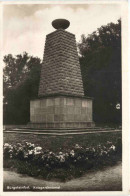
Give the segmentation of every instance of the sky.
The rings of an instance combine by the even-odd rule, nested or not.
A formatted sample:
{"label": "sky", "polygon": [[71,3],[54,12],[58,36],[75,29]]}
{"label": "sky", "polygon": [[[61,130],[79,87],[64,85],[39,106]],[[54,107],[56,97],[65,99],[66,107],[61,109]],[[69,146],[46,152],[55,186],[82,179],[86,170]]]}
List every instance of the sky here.
{"label": "sky", "polygon": [[70,27],[66,30],[76,35],[76,41],[79,42],[82,34],[85,34],[86,36],[102,26],[102,25],[106,25],[111,22],[117,23],[117,21],[121,16],[121,9],[119,4],[60,4],[10,4],[8,5],[3,5],[3,55],[11,54],[15,55],[20,54],[26,51],[30,55],[37,57],[43,58],[44,47],[46,35],[56,30],[51,26],[51,22],[55,19],[60,18],[64,18],[70,21]]}

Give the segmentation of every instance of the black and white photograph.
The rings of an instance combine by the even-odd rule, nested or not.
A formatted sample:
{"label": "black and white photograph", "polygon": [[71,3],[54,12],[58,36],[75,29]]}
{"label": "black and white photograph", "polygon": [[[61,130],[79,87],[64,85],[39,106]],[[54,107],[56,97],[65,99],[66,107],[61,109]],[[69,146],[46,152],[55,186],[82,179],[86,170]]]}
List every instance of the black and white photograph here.
{"label": "black and white photograph", "polygon": [[123,192],[123,171],[122,167],[123,153],[122,149],[123,143],[122,136],[123,132],[122,115],[123,106],[122,97],[123,92],[122,89],[123,82],[122,75],[123,70],[122,39],[122,3],[117,2],[95,3],[62,3],[46,3],[48,2],[31,3],[17,2],[13,3],[6,3],[2,5],[2,32],[3,36],[2,55],[3,79],[3,170],[3,192],[28,192],[59,192],[79,192],[114,191]]}

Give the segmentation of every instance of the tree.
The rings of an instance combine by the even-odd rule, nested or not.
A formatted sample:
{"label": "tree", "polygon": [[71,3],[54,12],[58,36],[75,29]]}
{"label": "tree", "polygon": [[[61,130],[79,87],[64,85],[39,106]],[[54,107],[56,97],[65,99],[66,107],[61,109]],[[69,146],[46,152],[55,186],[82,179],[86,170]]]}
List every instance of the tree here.
{"label": "tree", "polygon": [[105,26],[102,26],[90,35],[87,37],[82,34],[81,41],[78,45],[80,53],[80,57],[81,71],[82,74],[85,93],[86,96],[90,96],[94,98],[94,119],[96,122],[117,123],[121,123],[121,110],[116,110],[116,104],[121,103],[121,20],[118,20],[118,24],[111,23]]}
{"label": "tree", "polygon": [[30,99],[36,98],[38,94],[38,88],[40,76],[41,65],[41,61],[40,59],[36,57],[30,56],[26,53],[21,54],[15,56],[17,57],[13,57],[11,54],[4,56],[4,60],[5,66],[3,71],[4,75],[3,80],[3,86],[4,104],[4,108],[3,106],[4,112],[4,123],[9,124],[23,124],[29,122],[30,110]]}

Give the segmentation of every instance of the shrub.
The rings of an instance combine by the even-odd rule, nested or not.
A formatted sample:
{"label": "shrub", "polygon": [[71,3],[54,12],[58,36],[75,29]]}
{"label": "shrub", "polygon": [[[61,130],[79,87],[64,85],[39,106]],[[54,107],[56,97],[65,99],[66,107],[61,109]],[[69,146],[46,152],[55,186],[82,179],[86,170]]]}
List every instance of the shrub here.
{"label": "shrub", "polygon": [[16,167],[18,172],[23,174],[27,174],[31,176],[42,176],[47,179],[58,178],[63,181],[67,179],[71,179],[73,177],[78,177],[82,175],[83,173],[92,168],[97,168],[102,166],[115,164],[117,160],[119,160],[121,153],[122,148],[121,141],[119,138],[115,143],[115,144],[109,141],[104,145],[100,144],[94,147],[92,146],[86,148],[85,146],[83,147],[76,144],[73,149],[72,149],[67,152],[61,152],[61,151],[56,153],[49,151],[45,151],[39,146],[35,146],[34,144],[27,142],[23,145],[19,143],[15,144],[17,145],[13,145],[6,143],[4,145],[4,167]]}

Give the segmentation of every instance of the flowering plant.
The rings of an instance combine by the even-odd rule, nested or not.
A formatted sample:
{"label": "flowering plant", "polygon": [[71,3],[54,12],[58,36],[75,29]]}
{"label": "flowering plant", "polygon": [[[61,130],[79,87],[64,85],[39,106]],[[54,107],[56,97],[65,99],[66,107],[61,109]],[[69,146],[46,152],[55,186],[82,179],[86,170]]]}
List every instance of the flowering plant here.
{"label": "flowering plant", "polygon": [[114,142],[108,141],[104,144],[99,143],[96,145],[87,145],[82,146],[78,144],[73,145],[72,148],[65,151],[60,149],[59,151],[55,152],[47,150],[38,145],[28,142],[23,143],[11,144],[5,143],[3,147],[4,157],[4,167],[7,168],[11,167],[12,168],[16,168],[19,173],[27,174],[30,176],[41,176],[45,179],[50,180],[48,179],[60,178],[60,180],[72,179],[73,177],[77,177],[82,175],[86,171],[92,168],[97,168],[106,165],[115,164],[117,160],[120,160],[122,147],[121,143],[121,139],[118,138],[118,140]]}
{"label": "flowering plant", "polygon": [[87,164],[91,162],[96,160],[96,161],[106,159],[110,158],[110,157],[116,153],[116,146],[110,142],[108,141],[105,146],[100,144],[94,147],[93,146],[87,147],[83,147],[78,144],[74,144],[76,145],[72,149],[67,152],[59,152],[55,153],[51,151],[44,151],[41,146],[37,146],[34,144],[27,142],[25,144],[17,143],[16,145],[12,145],[7,143],[4,144],[4,159],[18,159],[30,162],[33,164],[45,166],[47,168],[64,167],[65,165],[69,166],[71,164],[83,164],[83,163]]}

